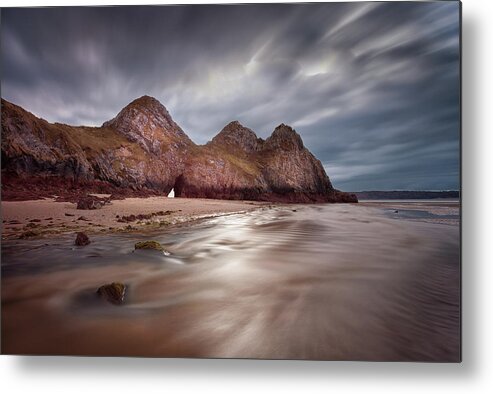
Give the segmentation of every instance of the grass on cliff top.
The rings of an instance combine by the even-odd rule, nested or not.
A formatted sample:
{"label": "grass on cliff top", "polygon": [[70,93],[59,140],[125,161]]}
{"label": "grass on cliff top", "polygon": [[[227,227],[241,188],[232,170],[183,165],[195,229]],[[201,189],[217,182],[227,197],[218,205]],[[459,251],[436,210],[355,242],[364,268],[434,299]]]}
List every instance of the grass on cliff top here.
{"label": "grass on cliff top", "polygon": [[127,139],[113,130],[108,128],[88,127],[84,126],[76,127],[55,123],[44,129],[47,135],[51,138],[58,138],[62,137],[69,145],[77,145],[84,149],[91,149],[98,152],[108,149],[116,149],[129,142]]}
{"label": "grass on cliff top", "polygon": [[210,160],[215,160],[222,159],[229,163],[233,167],[239,170],[249,176],[256,177],[261,174],[261,169],[254,157],[251,158],[245,157],[243,152],[236,152],[216,147],[203,145],[201,146],[196,146],[192,149],[191,154],[194,159],[202,162],[203,164],[208,165]]}
{"label": "grass on cliff top", "polygon": [[70,151],[76,151],[79,146],[89,158],[95,157],[105,151],[113,151],[122,147],[126,147],[130,150],[131,154],[128,158],[130,163],[135,163],[135,161],[140,161],[145,160],[146,154],[142,148],[136,143],[130,142],[122,135],[110,128],[80,126],[76,127],[57,123],[42,126],[44,132],[52,143],[58,144],[62,141],[66,144]]}
{"label": "grass on cliff top", "polygon": [[242,170],[247,174],[253,177],[257,177],[261,172],[259,167],[256,162],[248,159],[244,159],[238,156],[228,152],[223,151],[222,157],[226,159],[232,164],[238,168]]}

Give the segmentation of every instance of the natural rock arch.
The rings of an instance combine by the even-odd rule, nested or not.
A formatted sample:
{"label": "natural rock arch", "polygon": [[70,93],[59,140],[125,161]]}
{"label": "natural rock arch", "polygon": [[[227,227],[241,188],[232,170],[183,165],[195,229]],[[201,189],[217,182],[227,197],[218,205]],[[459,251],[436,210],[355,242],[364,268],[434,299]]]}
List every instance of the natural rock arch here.
{"label": "natural rock arch", "polygon": [[182,195],[185,183],[185,179],[183,173],[176,178],[173,188],[171,189],[174,190],[174,196],[177,197],[181,197]]}

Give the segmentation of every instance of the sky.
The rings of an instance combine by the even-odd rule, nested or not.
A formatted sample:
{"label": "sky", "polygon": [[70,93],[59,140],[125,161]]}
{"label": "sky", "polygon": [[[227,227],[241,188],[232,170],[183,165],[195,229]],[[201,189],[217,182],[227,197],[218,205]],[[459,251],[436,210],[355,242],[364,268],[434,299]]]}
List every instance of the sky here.
{"label": "sky", "polygon": [[193,6],[83,7],[1,9],[1,96],[51,122],[97,126],[112,118],[129,102],[143,95],[153,96],[166,106],[173,118],[196,143],[204,144],[231,121],[236,119],[265,139],[281,123],[290,124],[301,136],[305,145],[323,164],[334,186],[345,191],[380,190],[455,190],[459,188],[460,156],[460,91],[459,2],[378,2],[303,4],[274,4]]}

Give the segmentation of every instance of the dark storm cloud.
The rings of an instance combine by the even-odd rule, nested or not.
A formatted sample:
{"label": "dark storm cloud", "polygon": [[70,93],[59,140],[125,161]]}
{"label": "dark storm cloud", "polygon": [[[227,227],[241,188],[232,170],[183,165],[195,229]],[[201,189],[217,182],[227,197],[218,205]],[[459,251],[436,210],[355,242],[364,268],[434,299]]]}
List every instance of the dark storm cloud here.
{"label": "dark storm cloud", "polygon": [[98,125],[111,118],[131,100],[145,94],[158,98],[169,110],[175,119],[196,142],[205,143],[229,121],[236,119],[266,138],[278,123],[292,124],[302,136],[306,145],[323,163],[335,186],[345,190],[384,189],[458,189],[459,159],[459,8],[456,2],[377,3],[373,2],[290,5],[170,6],[131,7],[3,9],[1,18],[2,96],[48,120],[76,124]]}

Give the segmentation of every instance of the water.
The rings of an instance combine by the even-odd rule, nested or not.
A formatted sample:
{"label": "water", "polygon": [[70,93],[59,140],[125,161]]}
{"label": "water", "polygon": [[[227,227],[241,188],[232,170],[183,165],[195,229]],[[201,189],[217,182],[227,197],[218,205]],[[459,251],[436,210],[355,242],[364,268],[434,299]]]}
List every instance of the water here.
{"label": "water", "polygon": [[385,209],[385,211],[389,216],[393,218],[408,219],[452,219],[459,220],[461,215],[457,214],[459,213],[455,214],[446,215],[442,214],[438,215],[426,210],[416,209],[401,209],[397,210],[393,209]]}
{"label": "water", "polygon": [[[395,218],[383,208],[352,205],[306,205],[259,210],[244,214],[226,216],[171,228],[159,233],[94,236],[90,245],[82,248],[73,246],[73,237],[5,242],[2,246],[2,345],[4,353],[111,355],[185,357],[285,358],[292,359],[457,361],[459,357],[460,321],[459,227]],[[102,302],[93,294],[101,284],[120,280],[129,286],[125,305],[115,306]],[[132,250],[134,243],[146,239],[159,240],[170,252],[169,257],[157,252]]]}

